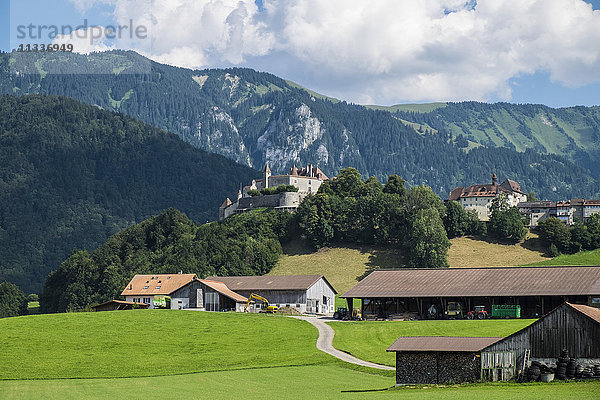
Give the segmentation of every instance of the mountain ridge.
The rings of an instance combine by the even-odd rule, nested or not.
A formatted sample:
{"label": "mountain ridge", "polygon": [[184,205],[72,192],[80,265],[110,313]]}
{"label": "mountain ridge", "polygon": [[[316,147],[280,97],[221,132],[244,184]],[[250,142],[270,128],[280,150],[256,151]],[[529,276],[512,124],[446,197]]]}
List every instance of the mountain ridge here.
{"label": "mountain ridge", "polygon": [[[492,172],[519,181],[526,191],[533,190],[541,197],[552,199],[595,196],[599,193],[597,180],[590,175],[590,167],[595,165],[595,153],[574,151],[573,161],[558,154],[548,154],[539,147],[523,148],[521,153],[508,146],[497,146],[493,141],[486,143],[475,135],[470,139],[464,131],[457,132],[437,115],[395,111],[370,110],[363,106],[316,97],[307,90],[273,75],[244,68],[193,70],[155,63],[131,51],[113,51],[88,55],[68,54],[22,54],[4,53],[0,59],[0,93],[39,93],[63,95],[110,110],[121,112],[176,134],[196,147],[223,155],[245,165],[261,169],[267,161],[275,173],[285,172],[293,165],[317,164],[328,176],[334,176],[341,168],[353,166],[366,176],[372,175],[382,179],[392,173],[398,173],[411,185],[428,184],[444,199],[454,187],[489,181]],[[431,111],[441,113],[448,106]]]}

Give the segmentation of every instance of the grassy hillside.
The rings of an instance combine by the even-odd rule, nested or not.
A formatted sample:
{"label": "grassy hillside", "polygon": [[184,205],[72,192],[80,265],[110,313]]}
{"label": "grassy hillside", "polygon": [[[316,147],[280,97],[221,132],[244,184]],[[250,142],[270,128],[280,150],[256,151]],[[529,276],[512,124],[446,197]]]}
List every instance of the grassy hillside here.
{"label": "grassy hillside", "polygon": [[589,265],[596,266],[600,265],[600,249],[589,251],[583,251],[575,254],[569,255],[561,255],[557,257],[533,263],[527,264],[534,266],[582,266]]}
{"label": "grassy hillside", "polygon": [[399,111],[421,113],[426,113],[431,112],[439,108],[443,108],[447,106],[447,103],[441,102],[436,102],[434,103],[410,104],[400,104],[389,106],[370,105],[364,106],[367,108],[377,110],[387,111],[392,112]]}
{"label": "grassy hillside", "polygon": [[375,268],[393,268],[402,264],[400,252],[396,249],[361,246],[323,248],[315,252],[308,244],[300,240],[295,240],[283,246],[283,253],[275,267],[269,274],[274,275],[307,274],[323,274],[340,294],[358,283],[358,278],[363,276],[365,272]]}
{"label": "grassy hillside", "polygon": [[[338,292],[342,293],[353,286],[370,271],[377,268],[390,269],[404,267],[402,256],[399,250],[391,248],[364,246],[323,248],[315,251],[303,241],[295,240],[283,246],[283,254],[270,274],[275,275],[298,274],[324,274]],[[451,239],[448,261],[452,268],[520,265],[550,259],[544,255],[535,235],[531,235],[525,243],[513,244],[494,243],[467,237]]]}
{"label": "grassy hillside", "polygon": [[521,265],[541,261],[549,260],[542,245],[539,243],[536,235],[529,234],[528,238],[522,243],[513,244],[509,243],[490,242],[476,238],[464,237],[451,239],[452,245],[450,248],[448,260],[451,268],[505,266],[510,266]]}
{"label": "grassy hillside", "polygon": [[0,342],[5,350],[0,353],[0,379],[35,379],[125,377],[168,375],[198,372],[281,366],[317,364],[327,362],[330,358],[315,348],[317,330],[305,322],[281,316],[257,314],[211,313],[192,311],[146,310],[117,312],[56,314],[0,319]]}
{"label": "grassy hillside", "polygon": [[334,347],[362,359],[381,364],[395,366],[395,353],[388,353],[384,351],[400,336],[462,336],[485,337],[504,337],[532,323],[535,320],[486,320],[482,321],[462,320],[437,320],[433,321],[371,321],[349,322],[330,322],[329,324],[335,330]]}

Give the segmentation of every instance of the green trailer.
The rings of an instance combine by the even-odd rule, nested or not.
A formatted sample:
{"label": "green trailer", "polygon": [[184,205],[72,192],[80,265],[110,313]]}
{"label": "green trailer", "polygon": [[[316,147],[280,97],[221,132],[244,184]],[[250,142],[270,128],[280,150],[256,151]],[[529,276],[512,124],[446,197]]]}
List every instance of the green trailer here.
{"label": "green trailer", "polygon": [[491,318],[521,318],[521,309],[520,305],[492,305],[492,309]]}

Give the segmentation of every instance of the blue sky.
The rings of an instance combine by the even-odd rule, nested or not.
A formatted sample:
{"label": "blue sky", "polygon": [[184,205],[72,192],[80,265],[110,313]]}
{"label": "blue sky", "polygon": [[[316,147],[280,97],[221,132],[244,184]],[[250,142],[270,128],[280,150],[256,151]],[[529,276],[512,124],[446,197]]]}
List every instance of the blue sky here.
{"label": "blue sky", "polygon": [[[585,56],[585,46],[571,58],[584,60],[579,65],[565,56],[561,64],[553,62],[561,54],[550,55],[544,60],[537,60],[529,67],[524,56],[510,72],[504,73],[502,64],[491,69],[489,75],[481,72],[487,64],[475,65],[469,73],[468,65],[487,62],[467,53],[464,59],[459,59],[460,47],[454,47],[450,39],[446,47],[437,47],[434,41],[425,42],[422,48],[412,53],[398,54],[396,59],[386,57],[394,47],[379,46],[386,38],[377,36],[377,32],[366,32],[365,36],[372,36],[372,42],[364,42],[364,54],[347,48],[361,45],[352,41],[326,42],[336,33],[305,31],[308,39],[312,33],[319,40],[323,38],[322,48],[299,40],[289,33],[289,26],[281,26],[283,17],[264,8],[261,0],[257,0],[258,10],[251,10],[252,3],[239,13],[233,12],[223,17],[228,35],[232,35],[231,21],[239,21],[240,36],[230,38],[226,45],[197,38],[209,37],[213,32],[205,29],[183,37],[180,32],[172,38],[163,33],[152,57],[158,61],[189,67],[216,67],[236,65],[267,71],[294,81],[319,92],[353,102],[385,104],[453,100],[509,101],[516,103],[540,103],[554,107],[600,104],[600,77],[593,76],[595,68]],[[15,25],[35,24],[40,25],[80,25],[86,17],[91,25],[114,24],[113,8],[105,4],[97,5],[83,14],[72,3],[80,0],[0,0],[0,49],[8,51],[18,43]],[[285,5],[279,6],[288,18],[294,17],[294,22],[302,18],[315,19],[310,12],[318,0],[306,0],[307,8],[299,11]],[[467,66],[462,76],[458,65],[455,75],[446,72],[462,62]],[[166,13],[163,18],[169,22],[168,29],[175,31],[173,22]],[[600,0],[592,0],[593,9],[600,10]],[[320,17],[332,11],[324,7],[316,17]],[[341,26],[340,31],[352,35],[351,28]],[[426,59],[419,58],[428,50],[434,55]],[[186,39],[190,42],[180,49],[174,48]],[[362,60],[372,56],[373,62],[362,65]],[[599,49],[586,45],[591,54]],[[589,20],[590,28],[594,34],[594,20]],[[218,23],[218,12],[210,15]],[[455,16],[469,17],[466,11]],[[222,32],[217,31],[214,37],[223,37]],[[523,37],[531,37],[532,32],[525,32]],[[479,48],[482,43],[473,43],[473,48]],[[435,71],[435,62],[442,66]],[[305,20],[298,28],[308,25]],[[379,52],[370,48],[382,47]],[[473,62],[464,60],[474,57]],[[253,14],[248,18],[248,9]]]}

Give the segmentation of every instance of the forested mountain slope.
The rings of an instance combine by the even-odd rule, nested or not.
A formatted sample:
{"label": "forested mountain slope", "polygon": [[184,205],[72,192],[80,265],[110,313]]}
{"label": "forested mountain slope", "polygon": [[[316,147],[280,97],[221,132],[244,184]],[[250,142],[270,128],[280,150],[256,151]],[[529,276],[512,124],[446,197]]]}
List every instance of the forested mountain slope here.
{"label": "forested mountain slope", "polygon": [[[429,125],[423,114],[397,114],[326,99],[270,74],[244,69],[218,69],[197,71],[155,63],[133,52],[113,51],[88,55],[70,54],[2,54],[0,58],[0,93],[22,94],[37,93],[65,95],[110,110],[119,111],[176,134],[194,146],[223,155],[246,165],[259,168],[268,160],[274,173],[282,172],[293,165],[317,164],[332,177],[343,167],[354,166],[365,176],[372,175],[382,179],[393,173],[400,174],[410,185],[427,184],[445,199],[453,187],[488,182],[493,171],[502,179],[516,179],[526,191],[534,190],[540,198],[558,199],[576,197],[593,197],[598,195],[598,185],[587,170],[577,166],[563,156],[540,154],[540,145],[521,153],[512,148],[480,147],[466,152],[464,147],[467,140],[456,132],[439,117],[431,116],[435,121]],[[432,112],[449,109],[442,104]],[[593,164],[581,161],[585,168]],[[526,146],[514,146],[520,151]],[[583,156],[572,156],[579,161]]]}
{"label": "forested mountain slope", "polygon": [[124,115],[106,111],[65,98],[38,96],[0,96],[0,282],[7,280],[17,284],[26,292],[39,292],[47,274],[62,262],[74,248],[93,249],[105,242],[109,236],[134,223],[145,219],[169,207],[177,207],[199,223],[216,219],[218,208],[224,198],[236,192],[240,182],[246,182],[259,175],[257,171],[240,165],[224,157],[204,152],[191,146],[172,134],[149,126]]}
{"label": "forested mountain slope", "polygon": [[475,144],[491,147],[504,147],[522,151],[532,149],[538,152],[562,155],[589,170],[596,177],[600,176],[600,106],[590,107],[572,107],[555,109],[543,105],[498,103],[492,104],[473,102],[463,102],[461,103],[438,103],[432,104],[396,106],[387,109],[396,113],[398,117],[409,121],[423,124],[451,133],[453,137],[471,141],[471,148]]}

